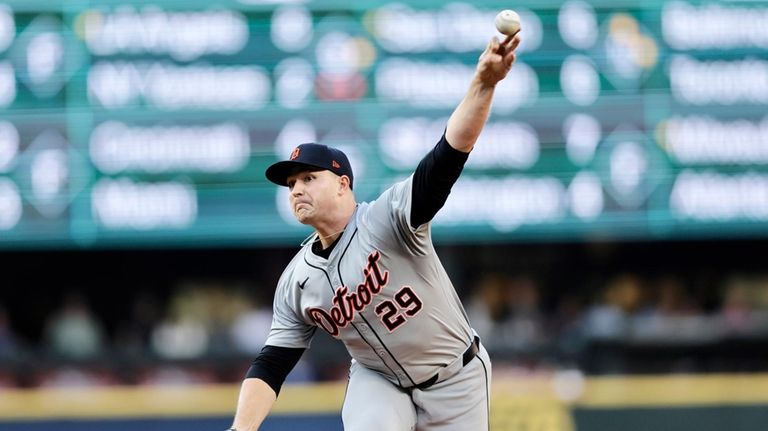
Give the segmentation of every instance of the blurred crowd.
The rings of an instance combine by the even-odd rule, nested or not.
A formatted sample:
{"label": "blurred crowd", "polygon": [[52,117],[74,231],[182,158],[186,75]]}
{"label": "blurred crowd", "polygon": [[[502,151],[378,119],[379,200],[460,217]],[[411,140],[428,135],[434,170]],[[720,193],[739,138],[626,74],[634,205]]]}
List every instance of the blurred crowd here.
{"label": "blurred crowd", "polygon": [[[481,274],[459,290],[471,321],[494,358],[496,369],[576,368],[591,373],[630,372],[688,372],[748,370],[762,366],[749,358],[768,344],[768,274],[737,274],[712,282],[671,275],[644,277],[636,273],[624,273],[584,282],[589,286],[551,286],[535,275],[489,272]],[[166,299],[146,292],[135,295],[119,318],[102,314],[83,292],[71,291],[48,317],[39,339],[24,339],[16,334],[7,309],[0,303],[0,386],[37,386],[233,382],[241,379],[251,360],[262,348],[272,320],[270,289],[229,282],[203,281],[180,283]],[[319,335],[288,381],[332,380],[344,377],[349,358],[340,343]]]}
{"label": "blurred crowd", "polygon": [[499,356],[540,365],[546,363],[561,367],[571,366],[592,373],[744,371],[754,371],[766,367],[755,348],[765,350],[768,343],[768,274],[752,275],[734,275],[717,282],[696,283],[678,276],[668,275],[644,277],[634,273],[624,273],[610,277],[592,288],[582,288],[547,296],[532,277],[491,274],[481,279],[469,301],[470,318],[488,348]]}

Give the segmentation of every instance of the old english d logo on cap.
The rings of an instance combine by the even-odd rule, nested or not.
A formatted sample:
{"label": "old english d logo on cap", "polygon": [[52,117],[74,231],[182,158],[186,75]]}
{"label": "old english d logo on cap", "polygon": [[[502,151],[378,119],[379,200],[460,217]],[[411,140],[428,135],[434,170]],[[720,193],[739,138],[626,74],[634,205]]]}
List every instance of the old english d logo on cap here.
{"label": "old english d logo on cap", "polygon": [[290,156],[290,160],[294,160],[299,157],[300,152],[300,148],[296,147],[292,152]]}

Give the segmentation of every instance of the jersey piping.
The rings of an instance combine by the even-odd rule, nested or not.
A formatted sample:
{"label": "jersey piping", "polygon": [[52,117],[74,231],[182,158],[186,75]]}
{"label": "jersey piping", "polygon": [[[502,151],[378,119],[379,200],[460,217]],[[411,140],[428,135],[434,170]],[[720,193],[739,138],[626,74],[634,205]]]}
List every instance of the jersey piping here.
{"label": "jersey piping", "polygon": [[[416,386],[416,382],[412,378],[404,367],[400,363],[377,333],[372,325],[368,321],[362,313],[358,314],[366,324],[370,327],[371,331],[381,344],[385,350],[396,364],[400,368],[411,383]],[[340,266],[341,268],[341,262],[352,242],[352,240],[359,230],[356,228],[343,251],[339,257],[339,265],[337,265],[337,271],[342,285],[346,285],[342,277]],[[394,371],[387,364],[387,367],[393,372],[399,383],[402,386],[400,379]],[[366,343],[375,351],[375,350],[366,339]],[[382,360],[386,366],[386,361]]]}
{"label": "jersey piping", "polygon": [[[307,265],[311,267],[321,271],[325,276],[329,286],[332,292],[335,292],[332,282],[329,275],[325,269],[314,265],[308,261],[306,257],[306,253],[311,252],[307,249],[304,256],[304,260]],[[358,328],[354,322],[350,322],[350,324],[355,330],[363,341],[369,346],[374,353],[376,350],[373,345],[369,342]],[[396,372],[391,368],[387,362],[380,358],[383,364],[389,369],[393,376],[398,380],[398,384],[402,387],[402,383]],[[344,250],[344,254],[351,243],[352,238],[357,234],[357,227],[351,236],[350,240]],[[364,316],[360,315],[368,326],[371,327],[371,330],[381,342],[381,340],[367,321]],[[391,352],[384,346],[388,353],[392,356]],[[340,278],[341,280],[341,274],[339,274]],[[398,366],[402,367],[399,363]],[[397,363],[396,359],[395,362]]]}

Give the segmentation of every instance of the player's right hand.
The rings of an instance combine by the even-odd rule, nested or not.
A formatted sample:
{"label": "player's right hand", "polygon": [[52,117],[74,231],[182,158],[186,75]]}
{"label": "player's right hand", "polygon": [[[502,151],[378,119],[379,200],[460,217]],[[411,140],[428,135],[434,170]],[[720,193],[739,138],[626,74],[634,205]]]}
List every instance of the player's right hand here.
{"label": "player's right hand", "polygon": [[512,66],[516,58],[515,50],[519,46],[520,40],[519,32],[512,36],[506,37],[503,42],[500,42],[497,37],[493,37],[485,50],[480,56],[476,70],[476,78],[485,86],[493,87],[500,81],[506,77]]}

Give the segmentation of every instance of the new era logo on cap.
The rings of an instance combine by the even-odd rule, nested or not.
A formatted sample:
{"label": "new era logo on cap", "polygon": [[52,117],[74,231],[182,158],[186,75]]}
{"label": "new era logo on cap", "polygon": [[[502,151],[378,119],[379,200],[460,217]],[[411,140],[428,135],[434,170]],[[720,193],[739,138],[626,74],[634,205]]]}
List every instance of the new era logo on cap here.
{"label": "new era logo on cap", "polygon": [[297,169],[306,168],[328,170],[340,176],[345,175],[350,179],[350,188],[352,188],[353,180],[353,174],[351,166],[347,157],[342,151],[325,145],[313,143],[306,143],[298,146],[291,153],[288,160],[278,162],[268,167],[265,173],[267,179],[279,185],[287,186],[287,177],[295,173]]}

